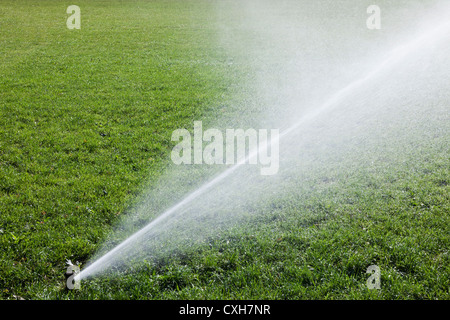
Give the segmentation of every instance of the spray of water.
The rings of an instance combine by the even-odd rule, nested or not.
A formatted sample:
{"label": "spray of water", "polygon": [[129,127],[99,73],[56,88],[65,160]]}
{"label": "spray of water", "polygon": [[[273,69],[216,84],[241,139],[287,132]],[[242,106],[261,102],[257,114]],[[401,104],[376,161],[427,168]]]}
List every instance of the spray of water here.
{"label": "spray of water", "polygon": [[[308,143],[326,143],[327,135],[336,133],[337,128],[349,123],[355,123],[356,115],[365,105],[364,111],[358,117],[373,116],[378,113],[374,111],[385,99],[371,104],[360,96],[374,91],[373,87],[383,88],[385,97],[394,100],[405,94],[404,90],[398,87],[390,88],[384,84],[397,72],[400,74],[398,81],[405,81],[424,56],[429,58],[435,50],[430,49],[448,39],[450,32],[450,22],[438,20],[445,16],[440,5],[438,13],[430,13],[430,18],[424,19],[421,29],[415,36],[390,50],[385,50],[384,56],[376,63],[369,63],[370,68],[359,68],[360,73],[357,79],[349,82],[315,107],[311,105],[321,99],[302,98],[297,96],[297,91],[303,89],[297,78],[287,76],[287,81],[278,85],[269,81],[266,73],[260,72],[261,96],[268,95],[267,86],[271,84],[277,88],[275,96],[284,95],[295,92],[289,102],[284,97],[283,104],[286,115],[275,120],[275,115],[280,113],[279,109],[272,110],[262,123],[277,124],[280,129],[281,161],[279,174],[273,177],[263,177],[259,175],[259,170],[247,165],[250,159],[257,156],[261,150],[250,150],[246,157],[201,185],[167,209],[149,223],[97,258],[80,273],[79,278],[86,278],[133,260],[147,259],[169,253],[176,248],[189,247],[211,235],[216,235],[231,225],[243,219],[266,198],[274,197],[289,190],[289,185],[283,184],[294,176],[294,171],[304,164]],[[247,24],[253,19],[260,21],[274,20],[278,26],[285,26],[275,31],[273,37],[264,38],[265,42],[274,43],[279,52],[288,51],[287,57],[279,58],[287,69],[300,63],[287,45],[276,43],[280,33],[296,27],[295,23],[287,17],[285,10],[282,19],[276,15],[281,13],[263,1],[246,8],[247,12],[252,18],[245,15]],[[168,202],[161,203],[158,208],[158,200],[165,193],[166,198],[172,196],[166,192],[174,190],[162,188],[149,192],[148,198],[137,211],[142,212],[157,211]],[[175,185],[193,173],[188,170],[179,169],[171,176],[178,176],[178,180],[172,179]],[[297,105],[304,99],[312,100],[310,104],[302,109]],[[321,154],[318,148],[311,152],[311,159]],[[261,26],[259,21],[256,27],[251,31],[258,32]],[[294,113],[297,119],[292,121],[292,110],[301,110]],[[336,81],[330,81],[329,87],[337,87]],[[315,127],[314,123],[322,122],[322,126]],[[335,129],[323,130],[324,126]],[[391,112],[389,117],[393,117],[396,112]],[[271,96],[268,103],[274,102]],[[293,3],[283,2],[286,6]],[[420,81],[416,86],[424,85]],[[413,99],[425,99],[416,96]],[[341,117],[345,121],[335,120]],[[255,45],[256,51],[261,47]],[[162,180],[162,185],[168,183]]]}

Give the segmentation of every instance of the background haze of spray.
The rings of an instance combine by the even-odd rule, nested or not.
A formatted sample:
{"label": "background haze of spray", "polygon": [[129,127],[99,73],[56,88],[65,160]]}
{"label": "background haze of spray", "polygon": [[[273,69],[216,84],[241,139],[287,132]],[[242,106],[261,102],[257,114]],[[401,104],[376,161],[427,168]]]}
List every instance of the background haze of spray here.
{"label": "background haze of spray", "polygon": [[[261,176],[259,166],[245,165],[181,209],[163,219],[142,236],[132,241],[121,250],[88,272],[85,276],[90,276],[106,270],[130,266],[136,262],[156,260],[174,253],[208,243],[209,239],[220,237],[235,226],[257,223],[262,216],[273,214],[281,209],[295,215],[295,207],[305,188],[312,187],[307,182],[319,175],[332,179],[346,179],[350,181],[353,177],[340,175],[340,170],[344,165],[368,172],[382,168],[393,168],[400,163],[410,162],[413,169],[417,155],[411,152],[411,145],[419,154],[426,146],[418,144],[415,137],[429,135],[430,145],[435,137],[448,137],[449,66],[450,46],[449,35],[446,39],[433,39],[417,52],[412,52],[355,90],[341,102],[322,112],[311,121],[304,123],[294,132],[280,141],[280,170],[276,176]],[[414,40],[415,35],[420,34],[439,22],[448,20],[449,6],[443,1],[379,1],[372,3],[365,1],[219,1],[213,4],[217,7],[217,45],[228,53],[230,65],[249,69],[245,86],[236,86],[237,93],[247,98],[235,101],[231,107],[242,111],[242,117],[218,119],[215,128],[285,129],[324,104],[337,92],[356,80],[367,75],[390,55],[397,46]],[[226,170],[225,166],[192,165],[188,166],[172,166],[152,189],[144,192],[144,200],[120,225],[97,255],[98,258],[207,181],[220,171]],[[367,6],[375,4],[381,7],[382,30],[369,30],[366,26]],[[392,145],[404,145],[404,149],[392,149]]]}

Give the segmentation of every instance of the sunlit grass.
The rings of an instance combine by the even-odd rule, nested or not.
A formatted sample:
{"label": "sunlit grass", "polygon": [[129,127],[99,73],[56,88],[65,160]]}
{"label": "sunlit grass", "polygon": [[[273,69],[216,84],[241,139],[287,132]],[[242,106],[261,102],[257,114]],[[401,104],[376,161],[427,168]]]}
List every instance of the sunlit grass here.
{"label": "sunlit grass", "polygon": [[[65,290],[66,259],[85,263],[99,248],[113,226],[136,203],[142,189],[155,184],[168,164],[172,144],[170,137],[174,128],[191,127],[194,120],[214,121],[218,116],[245,119],[232,104],[248,72],[243,65],[230,63],[224,51],[215,41],[214,11],[208,1],[77,1],[82,10],[82,30],[68,30],[65,25],[67,1],[40,1],[38,5],[29,5],[29,1],[3,1],[0,5],[0,227],[0,298],[9,299],[18,296],[28,299],[362,299],[449,299],[449,178],[448,137],[443,135],[430,139],[416,132],[420,150],[393,138],[390,148],[406,150],[401,159],[391,159],[391,166],[385,166],[382,162],[367,166],[377,149],[369,145],[366,154],[354,154],[341,162],[324,161],[313,166],[306,179],[293,183],[291,192],[278,199],[265,199],[253,217],[198,246],[114,275],[108,274],[83,282],[81,291]],[[381,290],[368,290],[366,268],[374,264],[381,268]],[[436,117],[430,126],[445,126],[444,117]]]}

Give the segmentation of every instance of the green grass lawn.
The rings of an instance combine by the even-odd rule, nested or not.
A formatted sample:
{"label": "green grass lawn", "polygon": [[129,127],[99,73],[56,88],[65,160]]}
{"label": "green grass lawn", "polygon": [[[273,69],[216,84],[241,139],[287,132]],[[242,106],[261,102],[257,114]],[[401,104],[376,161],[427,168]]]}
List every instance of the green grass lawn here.
{"label": "green grass lawn", "polygon": [[[67,30],[66,25],[68,1],[3,1],[0,7],[0,298],[51,299],[406,299],[448,299],[450,273],[448,249],[450,227],[448,123],[444,109],[425,130],[442,127],[441,135],[418,135],[418,147],[410,147],[401,140],[392,140],[392,147],[406,150],[401,159],[390,159],[392,166],[381,162],[367,169],[368,154],[347,158],[338,164],[316,163],[296,191],[261,203],[257,216],[229,229],[207,243],[120,273],[120,277],[98,277],[82,283],[82,290],[68,291],[65,287],[66,258],[84,263],[96,253],[115,225],[139,200],[142,190],[154,186],[170,163],[170,153],[174,143],[170,139],[173,130],[191,126],[196,119],[211,124],[218,118],[251,121],[252,107],[243,116],[235,105],[250,98],[243,86],[251,75],[246,64],[231,63],[226,51],[215,40],[216,28],[213,3],[209,1],[76,1],[82,12],[81,30]],[[381,290],[368,290],[366,268],[375,264],[381,268]]]}

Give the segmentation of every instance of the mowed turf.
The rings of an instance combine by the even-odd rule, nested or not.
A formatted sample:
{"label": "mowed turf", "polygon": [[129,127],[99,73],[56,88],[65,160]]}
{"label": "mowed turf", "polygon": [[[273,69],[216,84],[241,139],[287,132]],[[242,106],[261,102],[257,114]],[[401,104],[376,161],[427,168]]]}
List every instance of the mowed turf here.
{"label": "mowed turf", "polygon": [[[78,1],[82,14],[81,30],[67,30],[66,25],[68,1],[40,1],[34,5],[27,1],[3,1],[0,5],[0,124],[0,289],[2,298],[49,299],[241,299],[449,299],[449,163],[445,113],[439,114],[428,129],[443,126],[443,133],[430,140],[427,134],[418,143],[420,150],[409,150],[403,157],[415,162],[390,160],[400,165],[385,166],[380,162],[369,170],[363,166],[354,169],[352,157],[338,166],[316,165],[298,191],[262,203],[258,216],[199,247],[124,272],[118,277],[103,277],[83,282],[81,290],[65,290],[66,259],[85,263],[99,248],[114,224],[137,200],[142,189],[156,182],[170,160],[172,130],[191,126],[194,120],[212,121],[219,116],[240,117],[232,103],[247,74],[246,66],[230,64],[226,52],[217,44],[213,4],[208,1]],[[366,268],[377,264],[381,270],[381,290],[368,290]],[[401,141],[392,140],[391,148],[404,147]],[[363,164],[370,157],[362,155],[357,160]]]}
{"label": "mowed turf", "polygon": [[227,61],[212,42],[213,30],[209,2],[159,1],[121,2],[113,1],[79,2],[82,20],[81,30],[69,30],[66,26],[66,9],[71,3],[64,1],[42,1],[34,4],[28,1],[2,1],[0,8],[0,52],[1,57],[0,104],[0,238],[1,245],[0,274],[1,295],[5,298],[17,295],[32,299],[40,291],[59,286],[66,259],[83,261],[93,253],[102,237],[108,233],[111,222],[119,216],[140,191],[142,184],[154,182],[170,158],[172,130],[183,127],[190,127],[193,121],[214,116],[210,111],[218,108],[231,83],[226,81]]}

